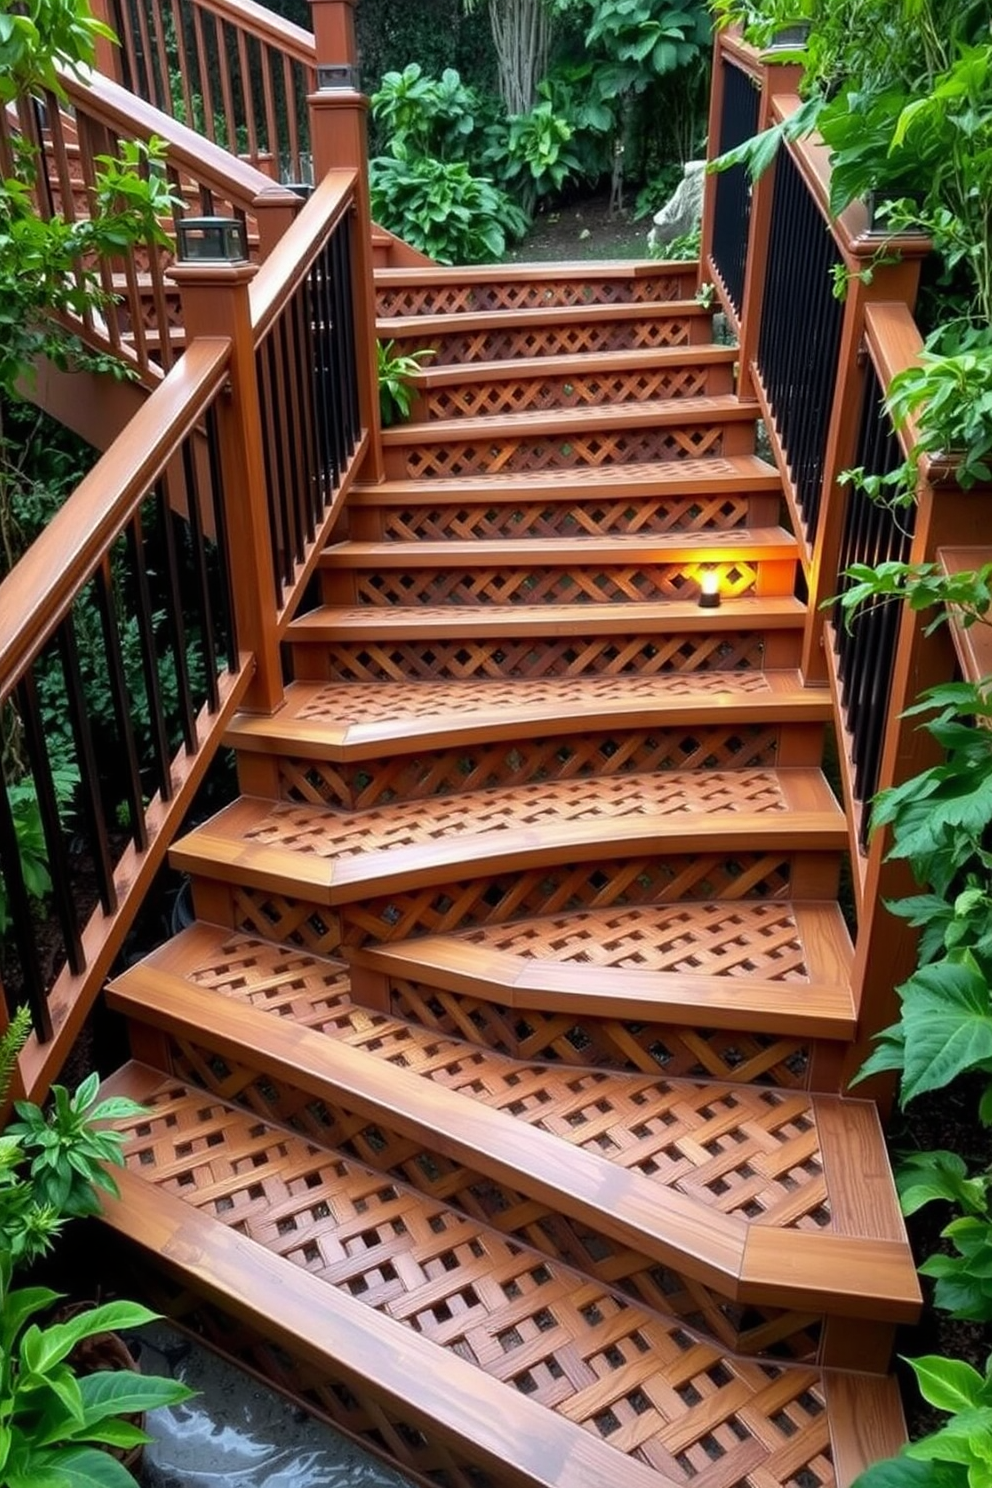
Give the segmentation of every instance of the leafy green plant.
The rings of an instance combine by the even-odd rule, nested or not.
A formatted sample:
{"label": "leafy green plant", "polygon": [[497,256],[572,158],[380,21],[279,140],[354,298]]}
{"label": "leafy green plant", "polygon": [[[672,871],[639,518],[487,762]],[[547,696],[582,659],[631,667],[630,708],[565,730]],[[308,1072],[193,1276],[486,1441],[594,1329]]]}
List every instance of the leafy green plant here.
{"label": "leafy green plant", "polygon": [[377,366],[380,414],[382,426],[387,428],[410,417],[413,398],[412,380],[425,359],[429,359],[433,352],[427,348],[401,354],[395,353],[395,341],[391,340],[387,342],[377,341]]}
{"label": "leafy green plant", "polygon": [[567,182],[577,177],[581,169],[581,161],[571,146],[574,130],[565,119],[557,116],[549,99],[544,99],[527,114],[509,118],[506,140],[497,154],[502,157],[493,163],[499,165],[502,182],[514,189],[524,211],[531,216],[538,200],[559,193]]}
{"label": "leafy green plant", "polygon": [[89,1309],[66,1321],[43,1325],[39,1320],[59,1299],[60,1294],[44,1287],[11,1289],[12,1265],[10,1254],[0,1254],[0,1480],[11,1488],[134,1488],[135,1478],[105,1447],[127,1448],[151,1440],[144,1431],[126,1417],[184,1401],[193,1393],[180,1382],[124,1370],[103,1370],[78,1377],[70,1358],[74,1349],[84,1341],[109,1330],[135,1328],[153,1320],[157,1316],[138,1304],[120,1301]]}
{"label": "leafy green plant", "polygon": [[439,161],[428,157],[410,158],[382,157],[370,162],[370,182],[373,216],[385,226],[441,264],[495,262],[504,256],[508,242],[522,236],[529,222],[520,208],[488,179],[474,176],[464,163]]}
{"label": "leafy green plant", "polygon": [[398,146],[408,155],[430,155],[443,160],[466,158],[474,135],[482,128],[479,96],[463,83],[458,72],[448,67],[439,78],[426,75],[418,63],[411,63],[400,72],[387,72],[371,100],[373,117],[383,135],[389,139],[391,152]]}

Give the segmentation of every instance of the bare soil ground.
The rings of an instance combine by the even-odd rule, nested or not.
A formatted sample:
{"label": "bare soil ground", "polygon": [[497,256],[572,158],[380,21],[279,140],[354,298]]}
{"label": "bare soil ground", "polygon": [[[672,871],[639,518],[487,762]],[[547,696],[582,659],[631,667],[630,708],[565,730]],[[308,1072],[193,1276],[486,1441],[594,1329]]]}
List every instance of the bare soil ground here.
{"label": "bare soil ground", "polygon": [[648,258],[647,235],[652,223],[650,215],[636,222],[629,211],[612,217],[609,211],[609,194],[605,193],[584,201],[576,201],[556,211],[539,214],[526,238],[507,253],[505,261],[514,263],[563,261]]}

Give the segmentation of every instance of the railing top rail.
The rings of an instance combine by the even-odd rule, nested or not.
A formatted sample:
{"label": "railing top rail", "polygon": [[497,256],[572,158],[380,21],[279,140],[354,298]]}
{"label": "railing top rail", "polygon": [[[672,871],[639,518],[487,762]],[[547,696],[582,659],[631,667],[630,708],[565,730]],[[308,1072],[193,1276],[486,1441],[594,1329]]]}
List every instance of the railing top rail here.
{"label": "railing top rail", "polygon": [[209,11],[257,36],[304,66],[316,67],[316,49],[314,33],[274,14],[272,10],[252,0],[197,0],[200,8]]}
{"label": "railing top rail", "polygon": [[724,58],[759,82],[767,65],[764,54],[752,45],[744,41],[742,37],[736,30],[728,29],[720,32],[720,49]]}
{"label": "railing top rail", "polygon": [[87,71],[78,77],[64,70],[59,78],[70,102],[77,109],[128,138],[157,136],[167,141],[169,162],[224,198],[247,210],[261,192],[272,189],[273,181],[262,172],[97,72]]}
{"label": "railing top rail", "polygon": [[[882,388],[886,391],[897,374],[918,363],[919,355],[923,347],[923,337],[909,308],[904,302],[876,302],[865,305],[865,343]],[[917,421],[911,417],[895,432],[904,453],[909,456],[918,442]],[[939,481],[945,473],[943,467],[927,461],[926,472],[929,479]]]}
{"label": "railing top rail", "polygon": [[159,477],[179,444],[193,429],[225,378],[231,343],[226,338],[200,338],[195,341],[35,541],[0,586],[0,697],[5,699],[70,610],[75,596],[96,570],[109,547]]}
{"label": "railing top rail", "polygon": [[[881,249],[887,254],[897,254],[906,259],[925,258],[931,249],[930,239],[920,233],[893,233],[871,230],[867,205],[862,201],[854,201],[837,217],[832,217],[829,206],[831,173],[828,146],[816,135],[786,143],[841,251],[852,264],[875,258]],[[797,94],[783,93],[773,98],[772,109],[774,122],[783,122],[797,112],[802,102]]]}
{"label": "railing top rail", "polygon": [[289,297],[304,279],[327,236],[350,208],[358,173],[351,170],[332,170],[326,174],[293,223],[282,236],[260,269],[250,288],[251,317],[257,345],[263,340]]}

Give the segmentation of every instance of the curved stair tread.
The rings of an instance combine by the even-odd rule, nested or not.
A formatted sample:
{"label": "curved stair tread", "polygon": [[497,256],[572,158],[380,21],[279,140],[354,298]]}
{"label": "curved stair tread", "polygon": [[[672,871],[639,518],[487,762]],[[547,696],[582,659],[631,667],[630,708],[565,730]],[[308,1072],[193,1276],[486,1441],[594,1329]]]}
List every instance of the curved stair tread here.
{"label": "curved stair tread", "polygon": [[348,499],[352,507],[392,506],[418,498],[439,502],[457,502],[471,498],[502,501],[539,496],[546,501],[571,499],[576,490],[588,497],[590,488],[608,490],[619,487],[626,493],[644,496],[652,494],[721,493],[738,496],[751,492],[780,492],[781,480],[776,468],[755,455],[719,456],[662,462],[612,463],[606,466],[490,474],[386,480],[373,486],[354,485]]}
{"label": "curved stair tread", "polygon": [[739,557],[751,562],[796,560],[799,550],[795,537],[780,527],[735,528],[724,532],[680,532],[664,534],[628,534],[550,538],[451,539],[446,541],[342,541],[328,545],[321,554],[320,567],[327,569],[453,567],[469,569],[484,566],[505,567],[532,564],[550,567],[580,563],[621,564],[639,561],[648,564],[687,562],[728,563]]}
{"label": "curved stair tread", "polygon": [[788,596],[745,596],[723,600],[718,608],[701,608],[697,601],[673,600],[656,603],[628,602],[544,605],[450,605],[319,607],[294,619],[286,630],[286,641],[307,643],[357,636],[363,639],[449,639],[454,636],[499,637],[524,634],[539,637],[580,637],[592,634],[674,633],[784,630],[800,628],[807,611],[802,601]]}
{"label": "curved stair tread", "polygon": [[303,886],[325,904],[341,903],[403,885],[439,883],[456,874],[480,875],[503,865],[536,865],[595,859],[607,846],[616,855],[652,849],[686,854],[704,850],[747,851],[755,845],[812,852],[842,850],[847,844],[846,820],[819,769],[679,771],[548,782],[400,802],[361,811],[243,797],[174,844],[169,856],[179,870],[261,886]]}
{"label": "curved stair tread", "polygon": [[[104,1220],[294,1355],[430,1433],[510,1488],[599,1488],[616,1478],[627,1488],[678,1488],[689,1474],[699,1488],[729,1488],[753,1472],[770,1488],[808,1471],[822,1488],[844,1488],[864,1465],[847,1412],[855,1401],[845,1377],[803,1365],[764,1364],[727,1355],[677,1322],[638,1309],[603,1285],[361,1165],[138,1064],[115,1076],[114,1090],[143,1100],[150,1112],[120,1125],[131,1133],[119,1199],[106,1201]],[[855,1394],[872,1423],[872,1440],[893,1451],[902,1440],[898,1397],[890,1380],[863,1378]],[[840,1435],[844,1477],[838,1478],[831,1462],[833,1434]],[[836,1424],[829,1413],[832,1397],[840,1402]]]}
{"label": "curved stair tread", "polygon": [[319,759],[369,758],[430,745],[446,746],[533,736],[550,728],[557,734],[580,724],[584,729],[679,725],[824,722],[832,717],[828,692],[803,686],[797,671],[776,672],[696,672],[643,675],[628,674],[522,680],[444,681],[378,684],[297,682],[287,687],[284,706],[274,715],[238,714],[227,733],[225,743],[237,749]]}
{"label": "curved stair tread", "polygon": [[[110,999],[121,1010],[237,1059],[420,1141],[435,1151],[499,1179],[618,1240],[742,1301],[768,1302],[778,1256],[792,1293],[785,1305],[904,1318],[915,1316],[919,1293],[873,1105],[728,1082],[669,1080],[638,1074],[525,1063],[353,1003],[343,964],[199,925],[114,981]],[[844,1175],[853,1154],[859,1163],[856,1178]],[[571,1148],[566,1164],[561,1161],[560,1142]]]}
{"label": "curved stair tread", "polygon": [[839,907],[833,902],[792,904],[780,901],[735,901],[703,904],[679,903],[581,911],[359,949],[351,957],[362,966],[511,1008],[657,1021],[700,1026],[839,1039],[852,1038],[858,1025],[850,978],[853,950]]}
{"label": "curved stair tread", "polygon": [[499,432],[550,434],[565,433],[575,430],[635,428],[644,424],[656,427],[736,422],[753,423],[754,409],[730,394],[646,400],[628,404],[594,405],[492,415],[433,420],[393,426],[382,431],[381,440],[384,448],[491,437]]}

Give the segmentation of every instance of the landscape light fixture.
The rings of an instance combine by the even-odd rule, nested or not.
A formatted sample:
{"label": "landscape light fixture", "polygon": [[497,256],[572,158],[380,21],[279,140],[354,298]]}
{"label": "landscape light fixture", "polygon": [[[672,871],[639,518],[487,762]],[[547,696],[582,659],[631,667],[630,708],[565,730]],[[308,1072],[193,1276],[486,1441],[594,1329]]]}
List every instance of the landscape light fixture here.
{"label": "landscape light fixture", "polygon": [[248,259],[246,236],[243,223],[235,218],[213,217],[182,218],[177,224],[177,255],[180,263],[210,262],[217,263],[245,263]]}
{"label": "landscape light fixture", "polygon": [[719,573],[715,568],[704,571],[701,577],[698,605],[703,608],[716,608],[720,606]]}

